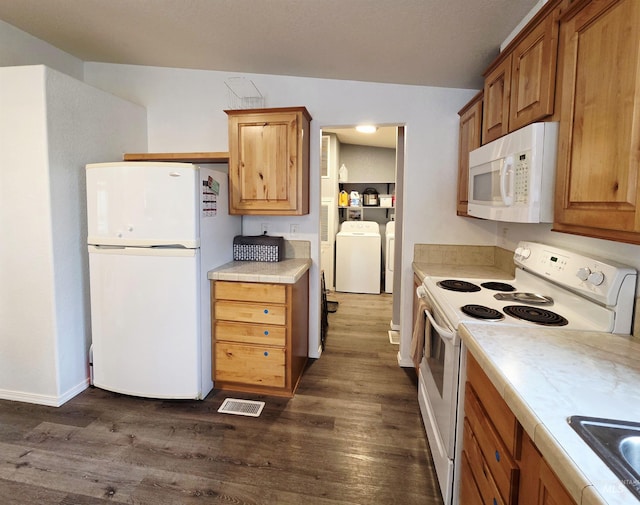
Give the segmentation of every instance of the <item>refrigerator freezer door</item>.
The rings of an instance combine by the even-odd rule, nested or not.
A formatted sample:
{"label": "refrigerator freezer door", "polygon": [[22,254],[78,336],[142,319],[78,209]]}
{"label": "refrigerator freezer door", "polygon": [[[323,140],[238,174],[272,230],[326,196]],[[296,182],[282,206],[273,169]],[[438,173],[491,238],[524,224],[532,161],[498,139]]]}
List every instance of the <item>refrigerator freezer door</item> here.
{"label": "refrigerator freezer door", "polygon": [[97,248],[89,245],[94,384],[99,388],[131,395],[154,398],[199,399],[207,394],[201,387],[201,344],[199,290],[199,250],[162,248]]}
{"label": "refrigerator freezer door", "polygon": [[187,163],[120,162],[92,164],[86,165],[87,194],[88,244],[136,246],[179,245],[189,248],[199,247],[200,180],[198,176],[199,166]]}

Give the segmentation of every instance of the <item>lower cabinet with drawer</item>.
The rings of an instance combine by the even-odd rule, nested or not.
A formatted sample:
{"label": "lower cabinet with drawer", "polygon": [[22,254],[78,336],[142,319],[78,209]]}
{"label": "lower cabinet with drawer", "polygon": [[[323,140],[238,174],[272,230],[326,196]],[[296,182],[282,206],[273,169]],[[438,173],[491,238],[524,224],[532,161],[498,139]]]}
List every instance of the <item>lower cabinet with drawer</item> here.
{"label": "lower cabinet with drawer", "polygon": [[461,504],[511,505],[575,504],[557,477],[548,466],[506,403],[472,355],[467,354],[467,382],[465,386],[465,398],[462,459],[461,464]]}
{"label": "lower cabinet with drawer", "polygon": [[225,281],[220,280],[212,281],[212,326],[213,372],[214,388],[260,393],[278,396],[293,396],[303,372],[308,354],[308,271],[295,284]]}

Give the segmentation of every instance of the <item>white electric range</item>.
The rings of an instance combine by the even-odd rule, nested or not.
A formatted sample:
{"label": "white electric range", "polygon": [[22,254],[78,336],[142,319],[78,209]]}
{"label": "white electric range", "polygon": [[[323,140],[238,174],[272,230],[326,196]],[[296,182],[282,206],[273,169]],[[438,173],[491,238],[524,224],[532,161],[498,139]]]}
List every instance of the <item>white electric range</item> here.
{"label": "white electric range", "polygon": [[636,269],[614,262],[535,242],[520,242],[514,254],[515,276],[512,280],[478,279],[427,276],[418,290],[418,296],[426,301],[429,307],[425,312],[430,324],[426,324],[424,356],[420,364],[418,395],[420,407],[445,505],[457,502],[459,491],[459,457],[461,450],[461,432],[462,404],[464,384],[460,379],[461,344],[457,329],[459,324],[469,321],[503,325],[556,327],[564,329],[629,334],[631,330],[637,275]]}

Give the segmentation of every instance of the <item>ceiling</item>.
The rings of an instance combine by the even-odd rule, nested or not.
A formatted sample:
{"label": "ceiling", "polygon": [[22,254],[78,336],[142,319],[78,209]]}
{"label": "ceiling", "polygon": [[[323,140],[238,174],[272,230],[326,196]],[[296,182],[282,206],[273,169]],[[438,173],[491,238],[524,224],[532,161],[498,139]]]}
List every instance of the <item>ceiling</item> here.
{"label": "ceiling", "polygon": [[325,128],[321,129],[323,133],[334,133],[342,144],[351,144],[376,147],[381,147],[395,149],[397,138],[397,128],[394,126],[381,126],[373,133],[361,133],[356,131],[355,127],[347,127]]}
{"label": "ceiling", "polygon": [[84,61],[335,79],[474,89],[482,87],[482,73],[498,52],[499,45],[540,0],[161,0],[6,0],[0,2],[0,19]]}

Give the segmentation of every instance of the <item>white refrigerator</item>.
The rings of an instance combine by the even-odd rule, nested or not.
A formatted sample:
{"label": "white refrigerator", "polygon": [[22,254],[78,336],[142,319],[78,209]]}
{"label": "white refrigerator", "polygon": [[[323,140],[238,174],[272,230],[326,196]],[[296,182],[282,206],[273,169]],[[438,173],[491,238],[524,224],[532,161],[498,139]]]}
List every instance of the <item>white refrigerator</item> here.
{"label": "white refrigerator", "polygon": [[233,259],[232,237],[241,233],[241,217],[228,214],[228,177],[225,173],[187,163],[159,162],[92,163],[86,166],[92,343],[93,383],[96,387],[133,396],[174,399],[203,399],[213,388],[212,373],[210,293],[207,271]]}

